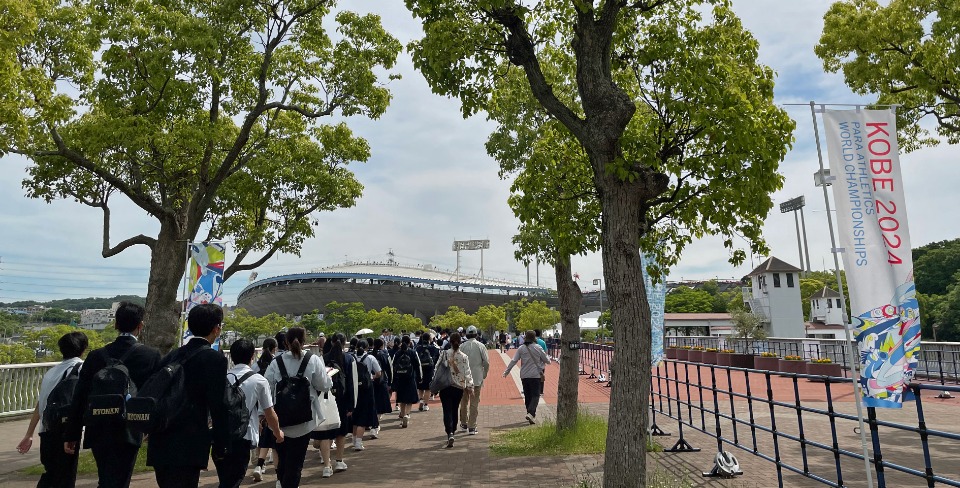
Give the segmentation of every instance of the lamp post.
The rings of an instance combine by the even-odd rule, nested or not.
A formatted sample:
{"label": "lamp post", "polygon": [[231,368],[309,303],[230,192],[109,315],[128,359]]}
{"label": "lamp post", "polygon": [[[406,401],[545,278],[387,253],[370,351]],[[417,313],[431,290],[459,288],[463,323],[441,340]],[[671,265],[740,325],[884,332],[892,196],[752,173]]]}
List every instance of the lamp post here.
{"label": "lamp post", "polygon": [[602,291],[602,280],[600,279],[594,279],[593,281],[593,285],[599,285],[600,312],[602,314],[603,310]]}
{"label": "lamp post", "polygon": [[931,324],[933,334],[933,338],[934,342],[938,342],[937,337],[937,328],[939,327],[939,323],[935,322]]}

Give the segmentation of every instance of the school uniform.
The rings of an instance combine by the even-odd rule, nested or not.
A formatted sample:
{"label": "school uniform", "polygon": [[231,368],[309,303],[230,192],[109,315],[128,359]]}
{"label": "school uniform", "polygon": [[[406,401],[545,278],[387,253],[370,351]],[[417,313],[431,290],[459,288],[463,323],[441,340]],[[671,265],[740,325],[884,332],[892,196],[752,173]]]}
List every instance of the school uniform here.
{"label": "school uniform", "polygon": [[399,359],[401,355],[406,355],[410,357],[413,366],[411,374],[404,376],[405,375],[394,374],[392,380],[392,388],[396,393],[396,402],[404,404],[414,404],[419,402],[418,385],[423,374],[418,355],[414,349],[408,348],[409,349],[399,351],[392,361],[394,365],[398,364]]}
{"label": "school uniform", "polygon": [[419,355],[420,350],[425,349],[430,355],[432,359],[432,364],[421,364],[422,375],[418,381],[418,390],[425,391],[430,389],[430,384],[433,378],[435,365],[439,359],[441,351],[438,347],[432,344],[421,345],[417,346],[416,351]]}
{"label": "school uniform", "polygon": [[393,410],[390,399],[390,390],[392,382],[392,367],[390,359],[386,351],[381,349],[375,352],[375,357],[380,366],[381,372],[381,376],[379,380],[375,380],[374,385],[374,394],[377,414],[382,414],[391,413]]}
{"label": "school uniform", "polygon": [[[311,354],[304,372],[304,377],[309,379],[311,384],[310,399],[313,416],[309,421],[284,427],[284,442],[276,445],[277,453],[276,468],[278,480],[283,487],[294,488],[299,486],[307,448],[313,431],[323,418],[320,408],[318,392],[329,392],[333,383],[327,372],[323,359],[319,356]],[[267,369],[265,376],[270,385],[275,404],[277,384],[282,380],[278,362],[282,360],[289,377],[296,375],[306,354],[298,358],[288,351],[277,357]]]}
{"label": "school uniform", "polygon": [[[65,427],[64,442],[76,442],[80,440],[83,432],[83,416],[88,404],[90,391],[94,377],[99,371],[106,367],[110,358],[119,359],[129,352],[124,363],[134,384],[140,388],[152,374],[158,370],[162,355],[154,348],[140,345],[136,337],[127,333],[121,333],[112,343],[89,353],[80,374],[74,394],[73,408]],[[142,442],[142,435],[131,433],[125,426],[117,425],[116,427],[106,428],[88,429],[83,437],[82,448],[91,449],[98,469],[99,488],[125,488],[129,486],[138,450]]]}
{"label": "school uniform", "polygon": [[[242,439],[234,441],[233,446],[223,458],[213,457],[220,483],[220,488],[238,488],[244,479],[250,459],[250,450],[259,444],[259,412],[273,407],[273,401],[269,383],[264,377],[258,374],[253,374],[240,384],[240,388],[243,392],[247,409],[250,415],[246,433]],[[253,373],[252,369],[244,364],[233,366],[227,373],[227,384],[232,385],[248,373]]]}
{"label": "school uniform", "polygon": [[[152,434],[148,444],[147,465],[154,467],[157,484],[160,488],[197,487],[201,470],[207,469],[212,447],[214,457],[222,457],[229,453],[229,437],[227,422],[227,406],[224,394],[226,386],[227,360],[221,352],[213,350],[206,339],[194,336],[187,344],[169,353],[163,360],[161,367],[196,352],[191,358],[181,365],[185,388],[184,397],[190,406],[179,419],[173,421],[170,429]],[[212,421],[212,430],[208,428],[208,416]]]}
{"label": "school uniform", "polygon": [[[37,484],[37,488],[73,488],[75,485],[77,465],[79,453],[71,455],[65,453],[63,447],[63,436],[59,433],[47,432],[43,422],[39,423],[37,432],[40,440],[40,460],[45,470]],[[37,409],[40,415],[43,416],[49,395],[58,384],[76,368],[84,362],[79,358],[71,358],[63,361],[46,372],[42,378]]]}
{"label": "school uniform", "polygon": [[[379,425],[377,408],[374,396],[374,392],[375,386],[371,384],[368,388],[358,388],[356,409],[354,409],[352,425],[368,428],[375,427]],[[363,367],[367,368],[372,378],[376,373],[382,371],[378,361],[371,354],[365,354],[357,359],[357,368]]]}

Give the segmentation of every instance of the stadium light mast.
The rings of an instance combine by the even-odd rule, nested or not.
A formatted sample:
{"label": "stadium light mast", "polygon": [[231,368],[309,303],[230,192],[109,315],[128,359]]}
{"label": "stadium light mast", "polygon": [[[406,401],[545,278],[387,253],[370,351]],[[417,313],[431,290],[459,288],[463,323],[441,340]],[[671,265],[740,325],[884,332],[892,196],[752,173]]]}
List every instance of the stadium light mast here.
{"label": "stadium light mast", "polygon": [[[804,222],[803,229],[803,239],[801,243],[801,225],[797,214],[800,213],[802,219],[803,209],[805,205],[805,200],[804,196],[800,196],[781,203],[780,208],[781,213],[794,212],[798,244],[800,267],[803,271],[803,276],[806,276],[810,269],[809,253]],[[806,263],[804,266],[804,253],[806,253]]]}
{"label": "stadium light mast", "polygon": [[457,253],[456,280],[459,281],[460,265],[460,252],[464,250],[481,250],[481,257],[480,276],[481,284],[484,284],[483,261],[483,250],[490,247],[490,240],[455,240],[451,249]]}

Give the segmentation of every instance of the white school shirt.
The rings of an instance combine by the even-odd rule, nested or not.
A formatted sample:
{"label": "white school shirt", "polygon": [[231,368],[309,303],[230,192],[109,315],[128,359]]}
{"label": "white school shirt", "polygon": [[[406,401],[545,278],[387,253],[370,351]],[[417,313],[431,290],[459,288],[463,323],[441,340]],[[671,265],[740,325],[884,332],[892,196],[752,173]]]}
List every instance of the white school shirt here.
{"label": "white school shirt", "polygon": [[[307,422],[282,428],[286,437],[297,438],[309,434],[324,418],[320,410],[320,404],[317,392],[329,392],[333,385],[332,380],[327,373],[322,357],[317,355],[311,355],[309,362],[304,372],[304,377],[309,378],[313,388],[310,389],[313,418]],[[294,357],[290,351],[286,351],[275,359],[266,370],[265,376],[270,385],[273,398],[276,399],[276,386],[282,378],[279,370],[278,361],[283,361],[289,376],[295,376],[301,364],[301,359]]]}
{"label": "white school shirt", "polygon": [[366,366],[370,372],[372,378],[376,373],[382,372],[382,368],[379,363],[379,362],[373,355],[369,353],[365,353],[365,357],[362,361]]}
{"label": "white school shirt", "polygon": [[[46,372],[42,378],[38,403],[38,410],[42,418],[43,412],[46,407],[48,397],[52,391],[64,376],[66,371],[83,362],[80,358],[72,358],[63,361]],[[39,422],[37,434],[45,432],[45,430],[42,422]]]}
{"label": "white school shirt", "polygon": [[[274,407],[269,382],[261,375],[255,373],[241,383],[240,387],[245,396],[246,406],[250,414],[247,432],[243,437],[254,445],[259,443],[259,413],[265,409]],[[252,370],[247,364],[236,365],[227,372],[227,381],[229,385],[233,385],[240,378]]]}

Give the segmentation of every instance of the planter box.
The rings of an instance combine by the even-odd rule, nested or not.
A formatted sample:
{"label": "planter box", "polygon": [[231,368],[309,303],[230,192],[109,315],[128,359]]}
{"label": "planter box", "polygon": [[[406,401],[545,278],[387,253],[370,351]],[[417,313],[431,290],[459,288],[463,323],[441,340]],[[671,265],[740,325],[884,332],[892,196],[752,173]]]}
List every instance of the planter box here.
{"label": "planter box", "polygon": [[718,352],[703,351],[701,355],[701,362],[705,364],[717,364],[717,360]]}
{"label": "planter box", "polygon": [[674,348],[670,347],[672,348],[665,348],[665,354],[667,359],[677,359],[678,352],[678,348]]}
{"label": "planter box", "polygon": [[691,350],[683,349],[677,349],[676,355],[676,359],[682,361],[687,361],[688,359],[688,354]]}
{"label": "planter box", "polygon": [[779,371],[786,373],[805,374],[807,373],[807,368],[808,362],[801,360],[791,360],[779,359]]}
{"label": "planter box", "polygon": [[780,371],[779,366],[780,358],[776,357],[771,357],[755,356],[754,359],[754,368],[759,370],[776,371]]}
{"label": "planter box", "polygon": [[735,353],[731,355],[731,362],[730,366],[734,367],[750,369],[754,368],[754,361],[755,357],[751,354],[743,354]]}
{"label": "planter box", "polygon": [[687,360],[691,362],[702,362],[702,352],[704,351],[694,350],[690,350],[688,353],[688,358]]}
{"label": "planter box", "polygon": [[806,370],[807,374],[834,377],[842,377],[842,372],[841,365],[834,363],[808,363]]}
{"label": "planter box", "polygon": [[721,353],[717,352],[716,355],[716,365],[723,366],[731,366],[731,361],[734,354],[730,353]]}

